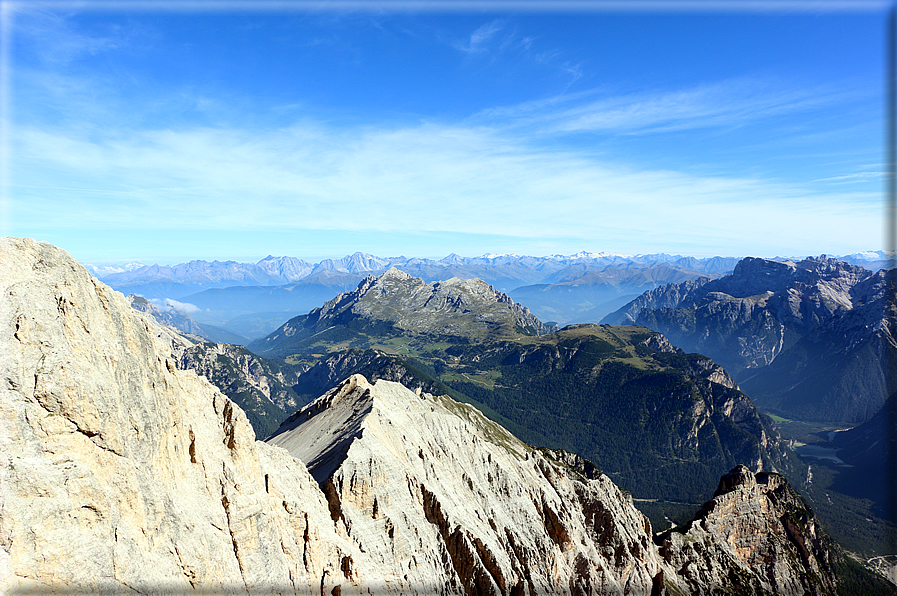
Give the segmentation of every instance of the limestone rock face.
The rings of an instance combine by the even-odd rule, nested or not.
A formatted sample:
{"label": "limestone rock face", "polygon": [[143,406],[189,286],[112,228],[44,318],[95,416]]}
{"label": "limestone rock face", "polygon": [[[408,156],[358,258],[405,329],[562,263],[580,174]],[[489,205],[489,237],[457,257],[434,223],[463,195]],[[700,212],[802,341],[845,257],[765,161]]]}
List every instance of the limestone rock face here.
{"label": "limestone rock face", "polygon": [[790,487],[783,477],[777,474],[763,473],[755,475],[742,465],[722,478],[715,497],[700,511],[685,533],[670,533],[662,547],[665,561],[678,571],[692,591],[699,592],[706,586],[727,584],[735,578],[745,592],[768,592],[785,596],[828,593],[837,581],[834,574],[831,539],[822,532],[807,505]]}
{"label": "limestone rock face", "polygon": [[[803,335],[867,302],[875,278],[882,277],[883,273],[874,274],[862,268],[823,256],[794,263],[789,261],[784,263],[758,258],[745,258],[739,262],[732,274],[716,280],[703,279],[665,286],[645,293],[615,314],[620,322],[636,322],[665,333],[678,346],[707,353],[736,373],[746,368],[757,368],[770,364],[783,350],[787,333]],[[724,348],[728,351],[724,359],[718,355]]]}
{"label": "limestone rock face", "polygon": [[357,374],[289,419],[268,442],[285,448],[308,465],[312,474],[324,485],[333,517],[344,522],[348,537],[398,576],[418,585],[440,577],[447,591],[483,594],[548,593],[649,594],[662,566],[651,537],[650,523],[605,475],[595,472],[592,481],[569,465],[531,448],[469,406],[423,393],[417,396],[399,383],[381,380],[372,385]]}
{"label": "limestone rock face", "polygon": [[69,255],[49,244],[7,238],[0,241],[0,376],[0,591],[31,589],[47,593],[98,590],[185,593],[199,585],[223,593],[320,593],[321,585],[341,575],[342,558],[365,559],[353,544],[335,533],[325,498],[305,468],[283,451],[257,442],[243,412],[205,380],[191,372],[178,370],[171,356],[170,334],[151,319],[131,309],[125,297],[89,276]]}
{"label": "limestone rock face", "polygon": [[[290,387],[297,379],[298,371],[282,364],[276,364],[257,356],[241,345],[210,341],[196,322],[188,315],[176,311],[162,312],[145,298],[131,294],[127,296],[133,309],[150,315],[163,326],[174,328],[179,336],[171,341],[172,351],[179,368],[193,370],[208,379],[224,393],[239,403],[243,409],[265,410],[272,406],[286,412],[293,412],[299,405],[297,397]],[[250,394],[250,399],[244,403],[234,396]]]}

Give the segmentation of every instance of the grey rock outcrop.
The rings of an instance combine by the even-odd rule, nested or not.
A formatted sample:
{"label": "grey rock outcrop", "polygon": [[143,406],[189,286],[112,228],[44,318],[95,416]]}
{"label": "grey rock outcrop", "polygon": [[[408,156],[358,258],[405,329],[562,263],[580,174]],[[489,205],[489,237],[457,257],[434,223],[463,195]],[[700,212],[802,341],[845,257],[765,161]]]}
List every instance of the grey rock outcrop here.
{"label": "grey rock outcrop", "polygon": [[[770,473],[754,474],[744,466],[739,466],[722,478],[715,497],[706,504],[684,532],[669,532],[661,548],[666,563],[677,569],[691,591],[700,593],[708,586],[721,586],[731,582],[739,586],[741,593],[806,594],[824,593],[825,587],[838,583],[834,571],[838,550],[822,531],[808,506],[781,475]],[[732,564],[719,565],[723,560]]]}

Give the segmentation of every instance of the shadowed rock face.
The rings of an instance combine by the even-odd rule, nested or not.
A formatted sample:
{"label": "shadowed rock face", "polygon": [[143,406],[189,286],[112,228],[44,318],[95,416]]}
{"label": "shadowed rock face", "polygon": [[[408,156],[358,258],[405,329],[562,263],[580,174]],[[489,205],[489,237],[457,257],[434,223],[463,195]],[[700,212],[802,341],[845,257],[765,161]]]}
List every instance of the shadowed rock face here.
{"label": "shadowed rock face", "polygon": [[[661,551],[653,542],[649,523],[607,477],[572,455],[535,451],[472,409],[446,398],[414,393],[395,383],[352,377],[295,415],[273,439],[312,464],[318,481],[284,449],[255,441],[244,413],[207,381],[177,367],[171,355],[177,337],[96,280],[59,248],[29,240],[1,239],[0,252],[0,590],[5,593],[308,594],[534,594],[624,594],[702,593],[711,580],[723,588],[748,585],[781,594],[834,592],[834,581],[823,573],[825,559],[804,529],[812,526],[812,516],[794,516],[798,527],[778,532],[771,497],[784,486],[768,481],[737,481],[686,534],[703,527],[702,550],[674,533]],[[752,553],[778,553],[789,544],[804,544],[797,558],[779,557],[774,567],[750,566]],[[753,517],[731,520],[724,512],[731,500],[733,512],[753,511]],[[754,542],[729,542],[730,524]],[[803,578],[818,568],[818,584]]]}
{"label": "shadowed rock face", "polygon": [[894,306],[887,301],[887,271],[874,272],[824,256],[795,263],[752,258],[741,259],[732,274],[715,280],[704,279],[665,286],[646,293],[605,319],[605,323],[632,321],[663,333],[673,344],[688,351],[705,354],[726,368],[759,406],[789,417],[833,423],[859,423],[871,418],[887,398],[886,375],[888,356],[897,346],[889,321]]}

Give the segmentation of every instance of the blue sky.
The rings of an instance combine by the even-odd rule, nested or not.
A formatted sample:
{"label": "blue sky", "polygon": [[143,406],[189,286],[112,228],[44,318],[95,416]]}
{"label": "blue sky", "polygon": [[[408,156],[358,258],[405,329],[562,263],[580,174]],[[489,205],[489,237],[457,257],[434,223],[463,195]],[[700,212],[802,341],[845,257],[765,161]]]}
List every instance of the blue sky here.
{"label": "blue sky", "polygon": [[663,252],[700,256],[845,254],[882,248],[884,43],[887,3],[786,2],[769,11],[770,3],[580,3],[562,12],[545,3],[494,3],[479,11],[466,4],[330,3],[325,10],[301,3],[224,3],[212,1],[189,3],[143,2],[2,2],[4,149],[0,234],[46,239],[86,262],[140,261],[170,263],[193,259],[254,260],[271,253],[317,260],[362,251],[378,255],[434,257],[512,252],[535,255],[606,251],[628,254]]}

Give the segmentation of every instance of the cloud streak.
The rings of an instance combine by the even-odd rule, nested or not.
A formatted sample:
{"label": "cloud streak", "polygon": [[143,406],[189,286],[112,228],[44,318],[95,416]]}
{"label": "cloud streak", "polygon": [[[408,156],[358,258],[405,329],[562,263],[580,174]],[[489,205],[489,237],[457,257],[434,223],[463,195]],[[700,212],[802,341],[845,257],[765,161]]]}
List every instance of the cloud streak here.
{"label": "cloud streak", "polygon": [[492,41],[496,36],[504,27],[503,21],[499,20],[494,20],[479,27],[470,35],[468,39],[461,41],[457,41],[452,45],[457,49],[468,54],[478,54],[486,52]]}
{"label": "cloud streak", "polygon": [[842,101],[850,92],[821,89],[805,89],[781,86],[770,81],[742,78],[688,88],[658,92],[625,94],[591,99],[598,91],[559,96],[513,106],[485,110],[476,115],[475,119],[504,123],[509,126],[531,129],[547,135],[584,132],[603,132],[637,134],[668,132],[699,128],[733,127],[768,118],[812,109]]}
{"label": "cloud streak", "polygon": [[[18,132],[19,158],[31,162],[14,181],[15,221],[24,228],[46,226],[229,230],[367,230],[399,234],[424,231],[532,237],[584,236],[607,239],[610,246],[632,246],[657,235],[726,246],[735,236],[760,245],[787,237],[796,244],[813,245],[816,238],[839,236],[875,225],[879,216],[877,197],[870,193],[820,193],[798,186],[759,179],[698,176],[591,159],[572,152],[543,150],[489,128],[425,124],[412,127],[343,131],[317,126],[297,126],[260,135],[246,130],[200,129],[146,131],[92,141],[60,132],[24,128]],[[81,184],[104,179],[102,188]]]}

